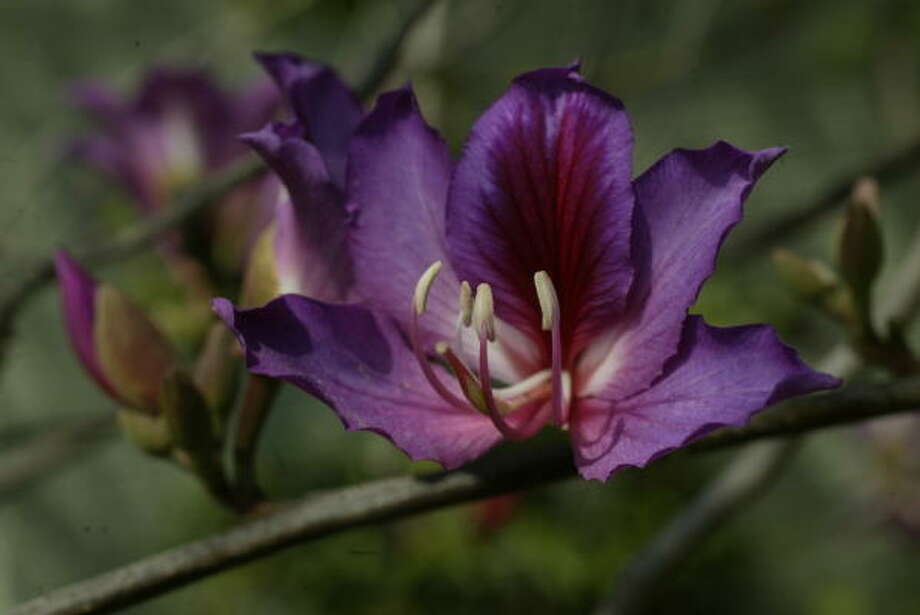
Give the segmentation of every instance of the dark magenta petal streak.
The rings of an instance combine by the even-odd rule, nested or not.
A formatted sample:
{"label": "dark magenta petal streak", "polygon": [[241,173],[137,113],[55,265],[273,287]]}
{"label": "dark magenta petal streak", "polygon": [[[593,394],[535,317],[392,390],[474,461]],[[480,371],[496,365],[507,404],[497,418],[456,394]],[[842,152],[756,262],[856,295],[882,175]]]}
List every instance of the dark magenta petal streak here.
{"label": "dark magenta petal streak", "polygon": [[493,286],[499,317],[542,338],[532,275],[546,269],[556,286],[561,306],[563,338],[568,355],[574,356],[592,334],[607,327],[622,312],[633,275],[630,259],[631,220],[634,200],[631,179],[632,133],[626,114],[619,100],[585,83],[573,69],[547,69],[518,77],[508,92],[483,114],[475,125],[452,180],[448,208],[448,243],[452,262],[459,276],[474,283],[487,282]]}

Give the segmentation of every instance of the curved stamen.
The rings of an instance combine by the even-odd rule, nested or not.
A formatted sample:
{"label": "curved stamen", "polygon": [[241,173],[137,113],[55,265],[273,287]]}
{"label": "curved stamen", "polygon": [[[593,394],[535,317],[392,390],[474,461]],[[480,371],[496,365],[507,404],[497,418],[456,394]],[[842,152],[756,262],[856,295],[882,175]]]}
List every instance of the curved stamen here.
{"label": "curved stamen", "polygon": [[459,301],[459,324],[465,327],[470,326],[471,322],[474,303],[472,295],[472,290],[469,282],[465,281],[460,282]]}
{"label": "curved stamen", "polygon": [[479,337],[479,379],[484,404],[489,416],[497,430],[507,439],[514,440],[523,439],[531,435],[524,430],[515,428],[507,422],[499,411],[494,394],[492,384],[488,358],[488,342],[494,340],[494,311],[491,287],[487,283],[482,283],[477,286],[472,316],[472,323]]}
{"label": "curved stamen", "polygon": [[471,322],[473,306],[473,299],[472,290],[469,282],[464,280],[460,283],[458,316],[455,333],[455,342],[459,350],[459,355],[465,355],[464,329],[470,326]]}
{"label": "curved stamen", "polygon": [[567,411],[568,403],[563,402],[564,392],[563,381],[560,312],[558,297],[551,279],[546,271],[538,271],[534,276],[534,282],[542,315],[542,330],[551,332],[552,403],[554,420],[558,426],[563,427],[568,420]]}
{"label": "curved stamen", "polygon": [[434,390],[446,401],[459,409],[468,410],[470,405],[448,390],[435,373],[421,345],[419,318],[425,311],[427,307],[427,301],[430,290],[442,266],[442,261],[435,261],[421,276],[416,286],[413,298],[412,312],[410,320],[409,335],[412,349],[425,377]]}
{"label": "curved stamen", "polygon": [[413,302],[414,314],[419,315],[424,314],[427,308],[427,301],[432,286],[443,266],[443,262],[439,260],[434,262],[423,272],[416,285],[413,296]]}

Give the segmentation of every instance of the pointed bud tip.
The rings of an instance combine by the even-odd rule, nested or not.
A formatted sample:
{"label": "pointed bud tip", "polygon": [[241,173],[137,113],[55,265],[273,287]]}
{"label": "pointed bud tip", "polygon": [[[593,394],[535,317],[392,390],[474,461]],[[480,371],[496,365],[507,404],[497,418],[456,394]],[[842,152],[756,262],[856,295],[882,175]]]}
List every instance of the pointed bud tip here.
{"label": "pointed bud tip", "polygon": [[880,187],[877,181],[871,177],[862,177],[854,183],[851,194],[851,200],[853,204],[865,208],[875,216],[879,216],[881,212],[881,206]]}

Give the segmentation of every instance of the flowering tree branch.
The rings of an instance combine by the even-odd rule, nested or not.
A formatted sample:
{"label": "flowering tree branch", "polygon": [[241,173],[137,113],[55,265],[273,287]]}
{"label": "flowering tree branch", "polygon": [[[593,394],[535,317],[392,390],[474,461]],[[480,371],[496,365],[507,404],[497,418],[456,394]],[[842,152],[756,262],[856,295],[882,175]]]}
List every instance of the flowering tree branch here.
{"label": "flowering tree branch", "polygon": [[[58,615],[104,613],[140,602],[196,580],[273,553],[289,546],[353,528],[401,518],[436,508],[538,486],[575,475],[568,445],[557,440],[506,446],[472,464],[455,471],[428,475],[390,478],[308,496],[278,511],[202,540],[184,545],[88,580],[49,593],[13,609],[9,615]],[[909,378],[882,385],[851,386],[834,392],[789,401],[757,416],[748,427],[720,430],[688,447],[691,452],[714,450],[760,439],[792,435],[920,408],[920,378]]]}

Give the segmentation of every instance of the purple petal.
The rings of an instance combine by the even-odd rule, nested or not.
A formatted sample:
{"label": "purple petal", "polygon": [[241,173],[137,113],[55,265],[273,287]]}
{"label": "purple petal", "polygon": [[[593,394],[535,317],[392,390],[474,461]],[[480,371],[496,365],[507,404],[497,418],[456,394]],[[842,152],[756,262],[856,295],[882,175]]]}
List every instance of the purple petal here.
{"label": "purple petal", "polygon": [[575,356],[591,334],[605,328],[623,310],[633,275],[630,259],[631,222],[634,197],[631,180],[632,131],[621,101],[589,85],[572,68],[540,70],[517,77],[509,91],[485,112],[473,129],[452,181],[448,209],[448,242],[452,263],[461,279],[492,284],[499,316],[523,330],[539,332],[540,315],[531,276],[540,269],[548,271],[559,295],[566,352]]}
{"label": "purple petal", "polygon": [[576,461],[581,475],[590,479],[606,480],[611,474],[626,466],[640,466],[721,426],[742,426],[755,413],[767,406],[789,397],[839,386],[839,379],[812,370],[799,359],[795,351],[781,342],[772,328],[764,325],[718,328],[707,325],[700,317],[692,316],[686,320],[679,352],[668,364],[664,373],[651,387],[636,395],[622,400],[593,398],[580,401],[572,427]]}
{"label": "purple petal", "polygon": [[720,141],[706,150],[678,149],[664,157],[635,181],[637,203],[634,232],[636,279],[630,301],[630,315],[607,337],[614,342],[603,347],[604,340],[588,352],[605,355],[605,364],[598,368],[587,389],[592,392],[602,388],[604,397],[617,398],[632,394],[647,386],[661,371],[666,360],[676,352],[687,311],[694,302],[704,281],[713,273],[719,248],[728,232],[742,218],[742,205],[758,178],[785,150],[780,147],[750,153]]}
{"label": "purple petal", "polygon": [[82,365],[87,372],[106,393],[115,399],[120,399],[104,375],[95,348],[94,337],[96,281],[86,272],[63,250],[56,252],[54,259],[56,272],[60,287],[62,312],[66,328],[72,345]]}
{"label": "purple petal", "polygon": [[119,96],[103,84],[93,82],[77,83],[72,89],[71,93],[74,104],[85,111],[97,122],[103,125],[111,125],[123,120],[129,112],[128,108]]}
{"label": "purple petal", "polygon": [[273,119],[281,104],[281,97],[273,81],[267,78],[263,78],[250,85],[236,96],[233,102],[234,108],[234,135],[244,132],[257,130]]}
{"label": "purple petal", "polygon": [[236,334],[244,348],[248,368],[253,372],[285,380],[320,398],[333,408],[348,429],[374,431],[387,437],[413,459],[433,459],[451,469],[477,457],[500,441],[500,436],[487,417],[472,410],[468,412],[456,410],[441,400],[430,388],[398,331],[389,322],[358,306],[325,304],[295,295],[285,295],[258,309],[239,311],[226,299],[215,299],[213,305],[216,312]]}
{"label": "purple petal", "polygon": [[[445,259],[445,206],[451,166],[448,148],[441,138],[422,118],[411,90],[405,88],[381,95],[376,106],[356,132],[349,151],[348,205],[355,218],[350,241],[355,265],[356,292],[377,311],[383,311],[402,322],[408,314],[415,285],[425,269],[435,261]],[[428,313],[422,319],[423,326],[441,339],[453,337],[457,307],[457,282],[449,268],[445,267],[430,296]]]}
{"label": "purple petal", "polygon": [[173,121],[170,115],[177,112],[188,113],[203,147],[205,160],[208,167],[212,168],[225,163],[240,151],[236,140],[235,111],[232,98],[217,86],[207,74],[201,71],[165,68],[151,70],[141,85],[134,105],[138,114],[154,117],[166,129],[165,121]]}
{"label": "purple petal", "polygon": [[340,187],[344,185],[348,143],[362,116],[361,105],[350,89],[333,70],[324,65],[304,59],[294,54],[269,54],[257,53],[255,57],[275,80],[304,130],[306,138],[316,145],[325,160],[331,176]]}
{"label": "purple petal", "polygon": [[242,139],[256,149],[276,172],[287,188],[290,198],[282,197],[278,204],[275,242],[276,262],[279,278],[286,293],[295,291],[313,298],[334,302],[345,301],[352,283],[351,262],[347,251],[346,238],[348,219],[340,191],[330,178],[322,158],[316,147],[295,135],[299,132],[297,126],[275,123],[258,132],[243,135]]}

